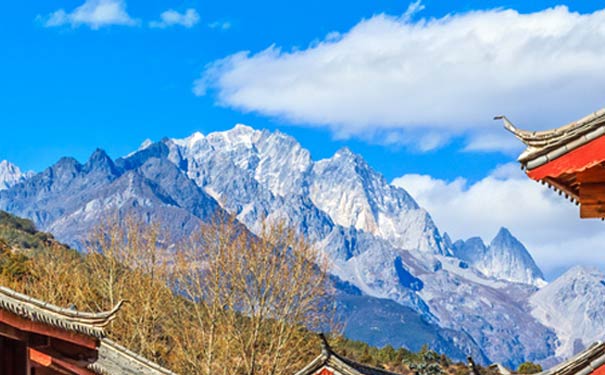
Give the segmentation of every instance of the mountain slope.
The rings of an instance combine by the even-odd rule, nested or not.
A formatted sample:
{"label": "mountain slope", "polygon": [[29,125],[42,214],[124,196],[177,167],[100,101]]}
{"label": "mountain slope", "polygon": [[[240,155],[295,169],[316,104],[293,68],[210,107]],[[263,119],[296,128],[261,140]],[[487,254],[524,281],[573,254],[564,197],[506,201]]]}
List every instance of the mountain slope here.
{"label": "mountain slope", "polygon": [[215,212],[220,211],[219,205],[174,165],[160,156],[169,154],[166,148],[159,147],[156,149],[143,151],[123,160],[118,161],[118,165],[111,160],[103,150],[97,150],[83,166],[74,159],[64,158],[44,171],[9,190],[0,192],[0,208],[14,214],[32,219],[39,228],[52,232],[59,240],[80,248],[91,228],[107,217],[131,211],[144,218],[160,217],[169,227],[165,228],[177,236],[189,233],[202,220],[208,220]]}
{"label": "mountain slope", "polygon": [[562,358],[566,358],[575,354],[586,348],[595,341],[604,339],[605,316],[603,314],[605,307],[605,274],[595,269],[577,266],[572,268],[560,277],[531,296],[529,300],[532,315],[545,325],[552,328],[557,334],[560,344],[556,351],[557,355]]}

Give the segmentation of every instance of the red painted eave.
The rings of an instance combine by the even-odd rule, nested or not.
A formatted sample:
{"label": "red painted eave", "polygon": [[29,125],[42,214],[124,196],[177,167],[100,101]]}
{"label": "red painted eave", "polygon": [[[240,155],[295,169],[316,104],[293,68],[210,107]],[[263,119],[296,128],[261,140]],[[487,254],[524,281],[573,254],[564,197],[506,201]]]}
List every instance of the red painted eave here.
{"label": "red painted eave", "polygon": [[588,168],[592,167],[605,161],[605,136],[602,136],[555,159],[537,168],[527,171],[527,175],[531,178],[538,181],[548,177],[552,178],[556,178],[564,174],[570,174],[580,172]]}
{"label": "red painted eave", "polygon": [[605,365],[598,368],[590,374],[593,375],[605,375]]}

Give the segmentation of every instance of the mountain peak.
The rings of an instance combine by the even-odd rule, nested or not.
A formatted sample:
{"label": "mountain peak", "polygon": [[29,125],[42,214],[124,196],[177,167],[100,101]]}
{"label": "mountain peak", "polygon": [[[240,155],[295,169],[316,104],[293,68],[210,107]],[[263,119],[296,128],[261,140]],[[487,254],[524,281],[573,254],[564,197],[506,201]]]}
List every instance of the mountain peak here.
{"label": "mountain peak", "polygon": [[380,174],[376,172],[370,167],[362,156],[354,152],[348,147],[343,147],[338,150],[330,160],[333,162],[341,163],[345,165],[353,165],[369,171],[373,174],[378,175]]}
{"label": "mountain peak", "polygon": [[81,165],[75,158],[71,157],[61,157],[57,162],[53,167],[53,168],[59,170],[74,169],[78,169],[82,166]]}
{"label": "mountain peak", "polygon": [[193,147],[193,146],[206,138],[203,133],[197,131],[185,138],[179,139],[171,139],[174,143],[182,147]]}
{"label": "mountain peak", "polygon": [[517,238],[513,236],[511,232],[506,228],[505,227],[501,227],[491,243],[491,245],[505,244],[506,245],[518,245],[523,246]]}
{"label": "mountain peak", "polygon": [[487,249],[483,241],[480,237],[471,237],[465,241],[461,240],[456,241],[452,246],[453,248],[454,256],[467,262],[473,264],[479,261],[484,257]]}
{"label": "mountain peak", "polygon": [[250,126],[241,123],[237,123],[233,129],[234,130],[241,133],[251,133],[256,132],[256,130]]}
{"label": "mountain peak", "polygon": [[0,190],[5,190],[15,185],[32,176],[33,174],[32,172],[22,173],[20,168],[6,160],[2,160],[4,161],[0,161]]}
{"label": "mountain peak", "polygon": [[109,156],[103,149],[97,148],[90,156],[88,161],[91,162],[101,161],[112,160]]}
{"label": "mountain peak", "polygon": [[15,165],[6,160],[2,160],[1,162],[0,160],[0,173],[4,172],[5,173],[19,173],[20,169]]}
{"label": "mountain peak", "polygon": [[502,227],[486,249],[484,257],[476,263],[476,267],[486,275],[509,281],[535,285],[540,287],[545,285],[544,276],[525,246],[506,228]]}
{"label": "mountain peak", "polygon": [[86,163],[83,168],[84,172],[89,172],[97,170],[107,172],[113,175],[116,171],[114,162],[110,157],[104,150],[97,148],[91,155]]}
{"label": "mountain peak", "polygon": [[354,153],[351,149],[345,146],[345,147],[340,148],[334,155],[335,158],[339,158],[356,159],[358,158],[358,155]]}

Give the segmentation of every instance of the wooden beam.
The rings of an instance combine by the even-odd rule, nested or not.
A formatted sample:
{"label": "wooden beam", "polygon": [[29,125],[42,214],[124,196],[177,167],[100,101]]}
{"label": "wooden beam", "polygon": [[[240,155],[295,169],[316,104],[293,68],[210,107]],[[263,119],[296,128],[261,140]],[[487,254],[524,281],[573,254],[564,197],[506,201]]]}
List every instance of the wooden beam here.
{"label": "wooden beam", "polygon": [[584,183],[580,185],[580,203],[583,205],[597,205],[605,203],[605,180],[600,183]]}
{"label": "wooden beam", "polygon": [[581,184],[588,183],[605,183],[605,168],[602,163],[593,167],[577,173],[576,177],[577,181]]}
{"label": "wooden beam", "polygon": [[[605,217],[605,182],[601,181],[600,183],[582,183],[580,186],[580,218],[601,218]],[[591,179],[595,175],[590,175]]]}
{"label": "wooden beam", "polygon": [[28,340],[28,334],[16,328],[1,322],[0,323],[0,336],[6,337],[16,341],[27,342]]}
{"label": "wooden beam", "polygon": [[30,360],[40,366],[52,369],[62,374],[81,375],[95,375],[95,373],[87,369],[85,364],[77,363],[67,358],[62,357],[60,354],[52,352],[51,350],[45,349],[36,350],[29,347],[28,351]]}
{"label": "wooden beam", "polygon": [[605,204],[581,204],[580,207],[580,217],[583,218],[604,218],[605,216]]}
{"label": "wooden beam", "polygon": [[85,366],[96,361],[98,358],[98,351],[80,346],[75,345],[71,343],[54,338],[50,338],[49,346],[43,347],[53,351],[62,354],[66,358],[72,360],[80,365]]}
{"label": "wooden beam", "polygon": [[53,337],[90,349],[96,349],[99,344],[99,340],[96,338],[73,332],[53,327],[49,325],[29,320],[4,310],[0,310],[0,323],[16,328],[22,331],[34,333],[46,336]]}
{"label": "wooden beam", "polygon": [[29,348],[29,357],[31,361],[43,367],[49,367],[53,364],[52,358],[51,356],[43,353],[31,348]]}

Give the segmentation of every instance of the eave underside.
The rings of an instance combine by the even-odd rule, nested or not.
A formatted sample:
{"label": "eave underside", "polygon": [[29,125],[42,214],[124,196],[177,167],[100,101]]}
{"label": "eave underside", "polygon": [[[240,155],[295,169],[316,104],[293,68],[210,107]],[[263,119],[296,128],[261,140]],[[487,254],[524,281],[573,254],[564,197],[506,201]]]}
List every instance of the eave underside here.
{"label": "eave underside", "polygon": [[602,136],[547,163],[536,168],[526,170],[527,175],[533,179],[547,185],[576,204],[580,206],[580,218],[605,218],[605,136]]}

